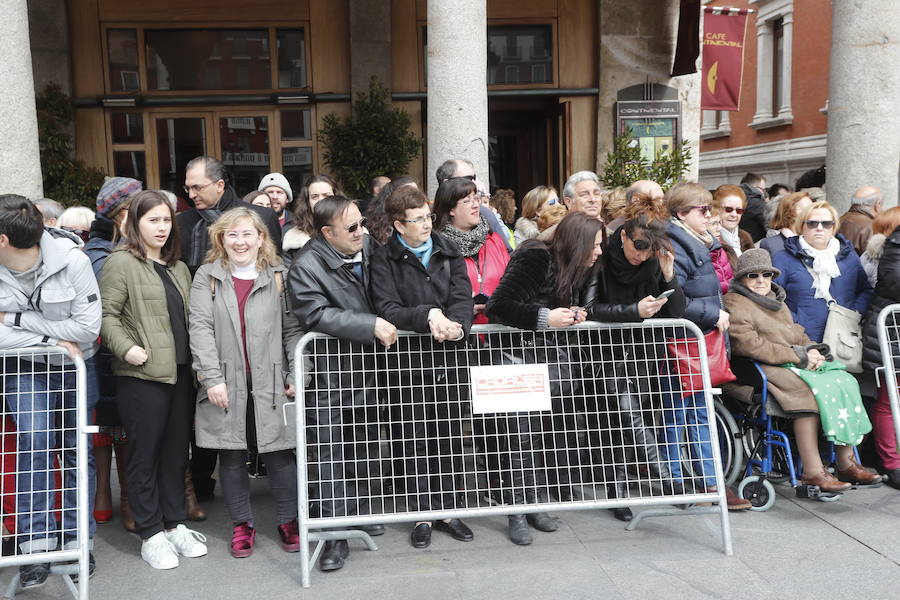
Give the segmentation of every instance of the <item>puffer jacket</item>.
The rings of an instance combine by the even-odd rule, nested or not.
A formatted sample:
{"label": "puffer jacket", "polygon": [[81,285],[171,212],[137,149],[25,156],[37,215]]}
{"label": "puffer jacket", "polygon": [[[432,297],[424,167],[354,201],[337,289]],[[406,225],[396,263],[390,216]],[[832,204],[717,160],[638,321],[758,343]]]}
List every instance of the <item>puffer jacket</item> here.
{"label": "puffer jacket", "polygon": [[[287,268],[279,264],[259,273],[244,307],[244,320],[246,324],[246,361],[243,348],[239,307],[232,277],[220,261],[200,266],[191,287],[190,306],[191,321],[189,328],[193,366],[201,385],[198,391],[195,424],[197,445],[206,448],[238,450],[247,448],[247,402],[252,398],[255,420],[257,447],[261,453],[295,448],[295,425],[291,420],[286,426],[281,409],[289,400],[285,394],[285,384],[291,382],[294,347],[301,334],[299,324],[287,304],[285,289]],[[207,388],[226,383],[230,408],[226,411],[208,401]],[[251,392],[248,388],[247,365],[249,361]],[[276,277],[281,279],[281,291]]]}
{"label": "puffer jacket", "polygon": [[0,329],[0,348],[6,349],[23,347],[56,345],[58,340],[66,340],[78,345],[87,359],[96,351],[94,343],[100,330],[101,313],[100,293],[88,259],[81,249],[81,241],[73,235],[58,229],[44,231],[39,242],[42,265],[36,277],[33,293],[27,296],[20,284],[5,266],[0,265],[0,311],[6,314]]}
{"label": "puffer jacket", "polygon": [[741,187],[745,194],[747,201],[744,214],[741,219],[740,228],[748,233],[754,243],[759,241],[765,238],[767,229],[765,214],[766,202],[763,198],[762,193],[758,189],[747,184],[741,184]]}
{"label": "puffer jacket", "polygon": [[[865,315],[862,332],[863,342],[863,366],[866,371],[872,371],[884,365],[878,338],[877,323],[878,316],[883,309],[891,304],[900,303],[900,226],[887,237],[884,242],[880,260],[878,264],[878,280],[874,290],[873,298]],[[895,369],[900,370],[900,338],[897,338],[895,328],[889,326],[888,331],[891,335],[890,342],[893,346],[891,353],[895,357]]]}
{"label": "puffer jacket", "polygon": [[714,269],[717,277],[720,283],[720,287],[722,295],[727,294],[729,285],[734,273],[727,252],[723,246],[718,249],[710,252],[710,257],[713,262]]}
{"label": "puffer jacket", "polygon": [[694,323],[706,334],[716,326],[722,307],[721,287],[710,254],[722,246],[714,238],[712,246],[708,248],[677,225],[669,223],[666,232],[672,244],[675,257],[675,273],[687,301],[683,317]]}
{"label": "puffer jacket", "polygon": [[[104,344],[112,354],[112,374],[168,384],[175,384],[177,377],[175,342],[167,306],[164,285],[156,271],[152,260],[139,258],[123,247],[112,252],[103,266],[100,283],[103,311],[101,334]],[[182,296],[186,322],[190,322],[188,318],[189,295],[191,283],[190,274],[184,262],[178,261],[168,268],[168,272]],[[143,365],[135,366],[125,362],[124,357],[130,348],[136,345],[145,349],[149,357]]]}
{"label": "puffer jacket", "polygon": [[[817,343],[822,341],[828,314],[826,299],[814,297],[813,278],[810,272],[813,262],[813,257],[803,250],[798,237],[788,238],[785,242],[785,250],[773,257],[773,265],[782,272],[774,281],[786,290],[786,302],[791,311],[794,321],[803,326],[811,340]],[[841,246],[835,258],[841,275],[831,280],[830,292],[835,301],[840,305],[865,315],[872,297],[873,291],[852,244],[839,234],[836,236]]]}

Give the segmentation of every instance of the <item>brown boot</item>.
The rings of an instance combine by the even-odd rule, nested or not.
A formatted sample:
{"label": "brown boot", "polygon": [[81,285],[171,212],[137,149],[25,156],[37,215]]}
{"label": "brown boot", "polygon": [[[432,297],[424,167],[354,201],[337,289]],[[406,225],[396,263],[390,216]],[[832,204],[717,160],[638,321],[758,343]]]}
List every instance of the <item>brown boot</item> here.
{"label": "brown boot", "polygon": [[197,500],[193,484],[190,467],[185,472],[185,495],[187,518],[191,521],[204,521],[207,516],[204,510]]}
{"label": "brown boot", "polygon": [[810,474],[804,473],[801,479],[801,483],[807,485],[814,485],[819,487],[821,491],[830,492],[844,492],[848,490],[853,486],[849,483],[840,481],[833,475],[823,467],[821,471]]}
{"label": "brown boot", "polygon": [[137,533],[137,527],[133,517],[128,499],[127,480],[126,472],[128,445],[127,442],[117,442],[114,444],[115,450],[115,458],[120,490],[120,516],[123,526],[127,531]]}

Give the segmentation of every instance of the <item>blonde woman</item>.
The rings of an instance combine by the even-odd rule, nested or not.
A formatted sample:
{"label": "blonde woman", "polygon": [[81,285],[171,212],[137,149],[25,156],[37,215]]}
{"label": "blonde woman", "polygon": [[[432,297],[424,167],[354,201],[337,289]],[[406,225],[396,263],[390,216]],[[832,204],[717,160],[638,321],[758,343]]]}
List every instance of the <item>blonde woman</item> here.
{"label": "blonde woman", "polygon": [[521,209],[521,217],[516,221],[514,235],[516,246],[529,239],[535,238],[540,232],[537,221],[545,207],[559,204],[558,194],[553,187],[543,186],[537,186],[528,192],[523,199]]}
{"label": "blonde woman", "polygon": [[300,333],[299,326],[287,305],[284,284],[286,271],[260,217],[250,207],[239,207],[226,212],[210,227],[210,249],[205,262],[196,273],[191,290],[191,317],[190,330],[193,365],[200,383],[195,420],[196,441],[199,447],[219,450],[220,479],[225,503],[234,525],[230,552],[235,559],[250,556],[254,550],[256,530],[249,498],[249,477],[245,466],[247,451],[257,452],[266,464],[279,523],[277,529],[282,549],[291,553],[299,550],[294,425],[284,425],[282,407],[294,393],[290,381],[293,350]]}

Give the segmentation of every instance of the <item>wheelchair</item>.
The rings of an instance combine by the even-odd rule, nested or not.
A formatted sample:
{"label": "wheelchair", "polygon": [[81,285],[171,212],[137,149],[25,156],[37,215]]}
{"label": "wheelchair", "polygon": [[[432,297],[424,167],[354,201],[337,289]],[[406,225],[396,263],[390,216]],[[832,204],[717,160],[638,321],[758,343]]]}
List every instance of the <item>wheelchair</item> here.
{"label": "wheelchair", "polygon": [[[723,392],[729,405],[736,407],[733,416],[740,431],[738,435],[746,464],[743,470],[743,478],[738,486],[737,495],[750,501],[753,511],[766,511],[774,505],[776,495],[773,483],[790,482],[798,498],[815,499],[824,502],[838,501],[843,493],[822,491],[818,486],[802,484],[797,475],[802,469],[802,464],[792,449],[792,435],[783,431],[792,429],[791,423],[776,401],[768,396],[768,379],[758,362],[734,358],[732,368],[741,383],[724,385]],[[827,464],[833,464],[835,460],[834,445],[829,443]]]}

